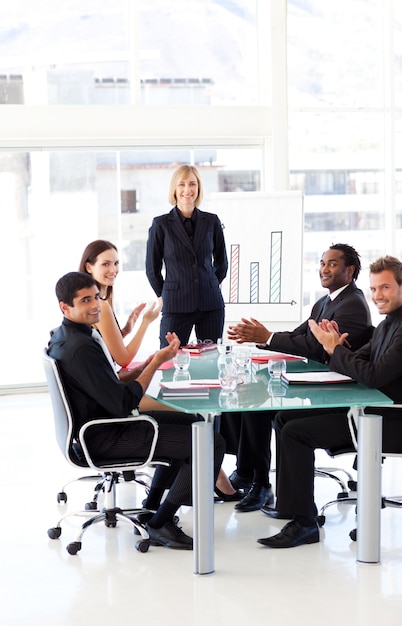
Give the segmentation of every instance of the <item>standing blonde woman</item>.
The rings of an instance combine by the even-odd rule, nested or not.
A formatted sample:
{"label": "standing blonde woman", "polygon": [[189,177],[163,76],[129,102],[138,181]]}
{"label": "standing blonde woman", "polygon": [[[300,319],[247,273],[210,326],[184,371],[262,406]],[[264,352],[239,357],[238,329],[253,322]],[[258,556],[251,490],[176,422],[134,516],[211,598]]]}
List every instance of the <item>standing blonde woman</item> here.
{"label": "standing blonde woman", "polygon": [[160,347],[166,346],[166,335],[168,331],[175,332],[183,345],[188,343],[191,332],[194,326],[197,339],[202,340],[210,339],[214,342],[222,335],[224,324],[224,303],[220,286],[227,273],[228,263],[222,225],[217,215],[202,211],[198,208],[202,201],[203,193],[202,181],[196,168],[190,165],[182,165],[173,173],[169,191],[169,201],[173,208],[169,213],[155,217],[149,231],[146,259],[146,273],[151,286],[159,299],[163,301],[162,315],[160,329]]}

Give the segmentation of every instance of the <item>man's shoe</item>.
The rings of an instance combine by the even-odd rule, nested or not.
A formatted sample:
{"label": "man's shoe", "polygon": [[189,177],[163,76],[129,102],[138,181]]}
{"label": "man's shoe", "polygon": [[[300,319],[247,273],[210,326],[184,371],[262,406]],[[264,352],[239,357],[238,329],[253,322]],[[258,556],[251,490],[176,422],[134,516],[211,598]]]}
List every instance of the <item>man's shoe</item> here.
{"label": "man's shoe", "polygon": [[[134,519],[136,521],[142,526],[146,529],[146,525],[153,516],[155,514],[154,513],[150,511],[148,512],[140,513],[135,516]],[[179,522],[179,518],[177,515],[173,516],[173,522],[176,526]],[[140,534],[138,530],[134,526],[134,534],[140,535],[138,534]]]}
{"label": "man's shoe", "polygon": [[293,516],[282,514],[274,508],[270,507],[268,504],[261,507],[261,511],[265,514],[274,519],[280,519],[289,520],[293,519]]}
{"label": "man's shoe", "polygon": [[[140,513],[136,515],[135,520],[139,522],[141,525],[145,526],[154,515],[154,512],[143,512],[145,513]],[[173,515],[173,522],[176,526],[179,522],[179,518],[177,515]]]}
{"label": "man's shoe", "polygon": [[240,477],[235,469],[229,477],[229,480],[231,483],[234,489],[238,490],[241,489],[247,491],[250,489],[252,481],[252,477],[248,478],[248,477]]}
{"label": "man's shoe", "polygon": [[134,519],[143,526],[145,527],[146,525],[153,516],[155,514],[152,512],[143,512],[145,513],[140,513],[136,515]]}
{"label": "man's shoe", "polygon": [[193,550],[193,539],[185,534],[180,528],[172,522],[167,522],[160,528],[151,528],[147,523],[146,528],[149,535],[150,543],[153,546],[164,546],[168,548],[182,550]]}
{"label": "man's shoe", "polygon": [[288,548],[300,546],[300,545],[316,543],[320,541],[318,525],[307,527],[301,526],[299,522],[295,520],[288,522],[279,533],[271,537],[258,539],[257,542],[265,546],[273,548]]}
{"label": "man's shoe", "polygon": [[247,512],[259,510],[264,505],[269,504],[273,504],[274,500],[274,496],[271,488],[264,487],[258,483],[252,483],[252,484],[249,490],[242,500],[235,505],[235,510],[241,512]]}

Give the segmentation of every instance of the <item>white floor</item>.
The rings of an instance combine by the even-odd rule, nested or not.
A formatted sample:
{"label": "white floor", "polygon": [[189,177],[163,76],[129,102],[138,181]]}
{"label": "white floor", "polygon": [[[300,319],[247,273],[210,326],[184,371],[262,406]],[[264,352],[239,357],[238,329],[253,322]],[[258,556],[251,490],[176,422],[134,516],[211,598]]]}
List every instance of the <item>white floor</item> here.
{"label": "white floor", "polygon": [[[111,530],[101,524],[88,530],[84,537],[82,550],[75,556],[69,555],[64,547],[74,538],[78,521],[65,523],[60,540],[49,540],[46,529],[55,524],[64,510],[55,500],[63,483],[78,474],[64,460],[55,443],[50,402],[46,394],[0,396],[0,411],[3,435],[0,442],[2,511],[1,526],[0,622],[6,626],[56,626],[105,625],[123,623],[163,624],[180,626],[266,624],[285,626],[292,624],[329,625],[400,624],[402,611],[402,510],[388,508],[382,511],[382,562],[378,565],[356,564],[356,546],[348,536],[355,523],[354,506],[339,505],[329,510],[320,543],[288,550],[269,550],[255,543],[257,538],[271,535],[281,528],[284,522],[270,520],[261,513],[235,514],[231,503],[215,504],[215,574],[201,577],[192,573],[192,553],[153,547],[144,555],[135,550],[132,529],[124,523]],[[383,493],[397,494],[398,485],[402,492],[401,459],[386,459],[383,471]],[[68,487],[68,509],[77,509],[90,499],[91,486],[87,483]],[[337,495],[337,485],[326,479],[316,479],[316,498],[318,506]],[[121,503],[142,500],[143,491],[128,484],[122,486]],[[189,535],[192,531],[191,509],[184,508],[179,512],[183,528]],[[229,473],[233,468],[233,457],[227,456],[224,465]],[[318,463],[332,464],[325,453],[320,453]],[[343,457],[342,461],[349,469],[352,457]]]}

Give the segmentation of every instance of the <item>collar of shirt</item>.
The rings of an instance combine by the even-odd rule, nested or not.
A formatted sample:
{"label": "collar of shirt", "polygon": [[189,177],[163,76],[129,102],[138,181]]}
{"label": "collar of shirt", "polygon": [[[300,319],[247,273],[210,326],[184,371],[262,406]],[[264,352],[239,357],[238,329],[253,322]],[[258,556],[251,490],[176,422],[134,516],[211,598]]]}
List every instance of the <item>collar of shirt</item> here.
{"label": "collar of shirt", "polygon": [[395,322],[400,319],[402,320],[402,306],[392,311],[387,315],[386,316],[383,321],[386,322],[386,323],[388,327],[391,323]]}
{"label": "collar of shirt", "polygon": [[89,336],[93,335],[92,334],[92,327],[88,325],[74,322],[64,317],[62,321],[62,325],[67,326],[71,326],[78,330],[79,331]]}
{"label": "collar of shirt", "polygon": [[348,287],[350,283],[346,285],[345,285],[329,294],[328,295],[331,300],[332,301],[344,290]]}
{"label": "collar of shirt", "polygon": [[176,210],[183,224],[185,224],[184,223],[186,219],[190,219],[192,222],[194,226],[196,222],[197,207],[195,207],[192,214],[190,218],[186,218],[182,213],[176,204]]}

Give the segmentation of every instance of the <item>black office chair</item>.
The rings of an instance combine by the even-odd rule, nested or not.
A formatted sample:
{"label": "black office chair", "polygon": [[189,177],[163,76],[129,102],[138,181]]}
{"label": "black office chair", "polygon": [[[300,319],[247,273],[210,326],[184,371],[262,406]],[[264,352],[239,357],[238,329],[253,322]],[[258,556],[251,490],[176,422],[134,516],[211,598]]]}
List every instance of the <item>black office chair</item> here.
{"label": "black office chair", "polygon": [[[137,472],[146,468],[152,468],[158,465],[170,465],[169,460],[153,458],[158,435],[158,424],[152,417],[134,412],[132,416],[124,418],[112,418],[92,420],[84,424],[79,431],[77,440],[73,436],[73,420],[67,396],[60,375],[57,362],[43,350],[43,362],[53,410],[56,438],[63,455],[70,464],[77,468],[89,468],[97,472],[95,478],[100,478],[96,489],[104,491],[105,497],[105,505],[102,511],[93,511],[93,502],[84,510],[66,514],[58,521],[57,525],[48,530],[48,538],[55,539],[60,537],[62,532],[61,525],[66,518],[73,516],[81,516],[89,518],[82,525],[75,540],[66,547],[70,555],[75,555],[82,547],[82,537],[87,528],[94,524],[103,521],[107,527],[115,527],[118,520],[129,522],[134,529],[141,537],[135,544],[136,549],[142,552],[147,552],[150,544],[148,534],[143,526],[133,516],[149,511],[143,508],[123,509],[116,506],[116,486],[123,475],[131,480],[135,478]],[[148,455],[146,459],[122,459],[108,460],[104,462],[100,459],[94,460],[87,448],[86,441],[86,436],[91,427],[101,425],[105,428],[112,425],[139,421],[146,421],[153,425],[154,434]],[[61,502],[66,502],[65,498],[57,499]]]}

